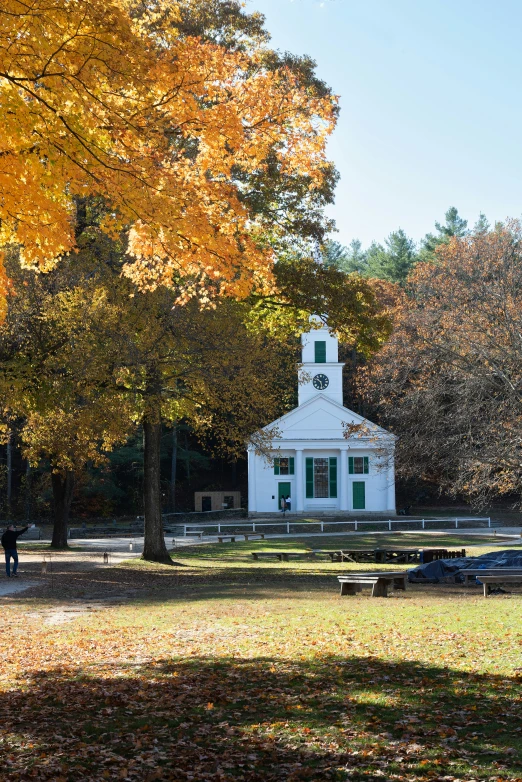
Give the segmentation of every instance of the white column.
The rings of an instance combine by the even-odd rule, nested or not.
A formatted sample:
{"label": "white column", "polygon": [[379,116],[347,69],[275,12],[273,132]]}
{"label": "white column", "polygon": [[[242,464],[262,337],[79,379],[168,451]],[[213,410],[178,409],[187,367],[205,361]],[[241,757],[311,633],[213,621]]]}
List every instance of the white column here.
{"label": "white column", "polygon": [[393,451],[389,456],[389,465],[387,475],[387,510],[392,511],[394,514],[396,510],[395,497],[395,481],[394,460],[394,456]]}
{"label": "white column", "polygon": [[298,512],[304,512],[304,476],[303,453],[303,448],[297,448],[295,454],[295,484],[296,488],[295,509]]}
{"label": "white column", "polygon": [[257,512],[256,497],[256,456],[254,450],[249,450],[248,453],[248,512]]}
{"label": "white column", "polygon": [[349,511],[348,498],[348,447],[343,448],[341,448],[340,455],[340,508],[341,511]]}

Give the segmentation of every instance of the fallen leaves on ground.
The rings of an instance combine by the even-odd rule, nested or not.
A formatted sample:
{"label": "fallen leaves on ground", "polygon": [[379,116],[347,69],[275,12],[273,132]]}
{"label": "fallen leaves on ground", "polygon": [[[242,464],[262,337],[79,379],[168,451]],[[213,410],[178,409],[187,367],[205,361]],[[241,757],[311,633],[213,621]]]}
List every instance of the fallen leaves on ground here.
{"label": "fallen leaves on ground", "polygon": [[[0,672],[0,764],[8,782],[98,780],[298,782],[302,780],[403,780],[407,782],[492,780],[499,782],[522,780],[521,749],[522,720],[520,594],[484,601],[472,588],[416,587],[388,600],[373,600],[366,596],[339,598],[332,570],[299,572],[282,565],[273,581],[274,569],[243,569],[231,563],[228,569],[212,570],[192,560],[187,569],[123,567],[77,572],[65,565],[55,570],[54,598],[13,597],[2,606],[4,657]],[[84,592],[90,610],[65,623],[46,623],[50,614],[86,605],[77,593]],[[93,599],[103,581],[107,601]]]}

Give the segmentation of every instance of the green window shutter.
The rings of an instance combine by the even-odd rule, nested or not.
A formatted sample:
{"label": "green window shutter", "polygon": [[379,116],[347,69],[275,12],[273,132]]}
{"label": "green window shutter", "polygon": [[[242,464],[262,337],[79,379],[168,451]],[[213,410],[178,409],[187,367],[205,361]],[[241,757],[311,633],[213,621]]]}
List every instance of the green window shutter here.
{"label": "green window shutter", "polygon": [[275,458],[277,459],[274,459],[274,475],[279,475],[280,473],[280,465],[279,458]]}
{"label": "green window shutter", "polygon": [[315,363],[326,363],[326,341],[317,341],[314,343],[315,347]]}
{"label": "green window shutter", "polygon": [[313,458],[306,457],[306,498],[314,498],[314,467]]}
{"label": "green window shutter", "polygon": [[353,457],[349,457],[349,474],[354,474],[354,459]]}
{"label": "green window shutter", "polygon": [[295,462],[294,457],[289,457],[289,473],[290,475],[294,475],[295,469],[294,464],[295,466]]}
{"label": "green window shutter", "polygon": [[356,510],[360,509],[361,510],[365,510],[365,481],[358,482],[353,482],[353,509]]}
{"label": "green window shutter", "polygon": [[369,457],[365,456],[367,457],[364,457],[364,474],[368,474],[369,472]]}
{"label": "green window shutter", "polygon": [[329,460],[329,496],[332,498],[337,498],[337,458],[332,456]]}

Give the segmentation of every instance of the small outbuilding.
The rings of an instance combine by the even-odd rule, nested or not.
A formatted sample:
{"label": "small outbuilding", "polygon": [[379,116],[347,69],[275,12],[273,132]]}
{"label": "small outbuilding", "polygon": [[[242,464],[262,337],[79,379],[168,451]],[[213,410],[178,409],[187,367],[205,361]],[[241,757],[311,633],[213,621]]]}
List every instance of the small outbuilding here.
{"label": "small outbuilding", "polygon": [[232,509],[237,509],[241,507],[241,496],[239,491],[204,491],[202,492],[195,492],[195,512],[218,511]]}

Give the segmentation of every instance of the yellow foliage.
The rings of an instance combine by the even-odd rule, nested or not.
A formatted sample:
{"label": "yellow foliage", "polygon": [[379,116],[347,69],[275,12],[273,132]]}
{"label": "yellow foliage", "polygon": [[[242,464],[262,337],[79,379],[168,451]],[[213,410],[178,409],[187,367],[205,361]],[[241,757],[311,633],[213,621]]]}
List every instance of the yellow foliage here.
{"label": "yellow foliage", "polygon": [[[112,212],[101,226],[111,237],[130,227],[126,273],[145,290],[185,280],[184,296],[226,294],[245,296],[253,286],[271,282],[272,252],[255,244],[255,221],[243,202],[235,171],[263,172],[269,155],[275,156],[283,174],[309,176],[310,188],[319,187],[323,178],[325,140],[335,121],[335,100],[307,90],[287,67],[272,71],[263,65],[263,51],[238,52],[198,39],[176,34],[177,3],[158,0],[138,17],[132,15],[130,0],[35,0],[29,5],[19,0],[4,0],[0,8],[0,113],[3,121],[0,142],[0,244],[18,243],[23,264],[48,271],[59,257],[75,249],[74,199],[102,195]],[[3,277],[0,292],[5,301],[5,281]]]}

